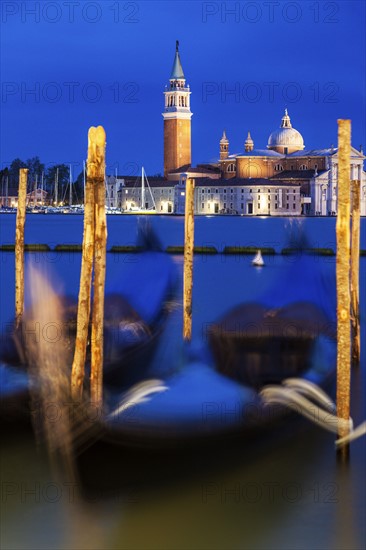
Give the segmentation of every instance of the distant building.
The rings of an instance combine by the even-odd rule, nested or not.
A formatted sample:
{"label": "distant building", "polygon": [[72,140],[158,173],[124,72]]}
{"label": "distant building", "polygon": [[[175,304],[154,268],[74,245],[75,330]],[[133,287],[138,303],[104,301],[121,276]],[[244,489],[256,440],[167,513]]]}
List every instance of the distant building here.
{"label": "distant building", "polygon": [[117,176],[108,176],[106,179],[106,206],[110,208],[118,208],[118,192],[120,185],[120,181],[115,177]]}
{"label": "distant building", "polygon": [[148,209],[152,209],[155,203],[156,212],[163,214],[174,212],[174,199],[176,191],[174,184],[169,184],[166,179],[159,177],[149,177],[148,179],[151,195],[148,188],[145,188],[145,194],[144,205],[141,204],[142,195],[141,178],[131,177],[123,177],[117,176],[117,180],[119,185],[118,194],[118,200],[117,207],[125,211],[133,210],[135,208],[142,207]]}
{"label": "distant building", "polygon": [[[279,182],[272,182],[267,179],[250,179],[232,178],[229,183],[226,179],[213,180],[209,178],[196,179],[195,200],[195,213],[208,215],[215,214],[265,215],[296,216],[301,214],[300,184],[298,182],[286,184]],[[176,188],[176,195],[184,197],[185,184],[184,177]],[[177,199],[176,212],[184,214],[184,201]]]}
{"label": "distant building", "polygon": [[0,203],[0,207],[9,207],[13,208],[17,207],[18,199],[18,187],[13,186],[8,184],[8,178],[3,178],[1,186]]}
{"label": "distant building", "polygon": [[[266,178],[277,181],[281,185],[299,183],[301,188],[302,206],[301,213],[311,215],[336,215],[337,209],[338,157],[337,149],[333,147],[319,150],[304,150],[304,142],[300,133],[292,127],[291,121],[286,108],[279,129],[270,134],[267,149],[255,149],[253,141],[249,133],[244,145],[244,152],[236,155],[229,155],[229,143],[225,131],[220,141],[220,157],[217,161],[224,179],[239,178]],[[362,150],[358,151],[352,147],[351,155],[350,178],[361,181],[361,215],[366,215],[366,174],[363,167],[365,157]]]}
{"label": "distant building", "polygon": [[[49,204],[48,193],[40,188],[35,189],[26,194],[26,206],[44,206]],[[5,207],[17,208],[18,204],[18,186],[11,186],[2,193],[0,197],[0,206]]]}
{"label": "distant building", "polygon": [[[333,147],[322,149],[305,149],[304,140],[300,132],[293,127],[286,108],[279,127],[270,133],[266,148],[256,149],[252,133],[248,132],[241,154],[231,154],[229,140],[225,129],[219,142],[219,156],[216,162],[201,164],[195,167],[191,165],[191,130],[190,89],[186,82],[182,66],[177,42],[175,55],[169,85],[165,87],[164,132],[164,178],[148,178],[158,213],[184,213],[185,181],[187,177],[195,180],[195,213],[200,214],[218,214],[229,213],[245,215],[297,216],[301,215],[328,216],[337,215],[338,150]],[[136,178],[117,176],[109,185],[107,192],[107,204],[116,205],[115,188],[118,196],[117,206],[125,210],[141,205],[141,188]],[[351,178],[361,181],[361,215],[366,216],[366,174],[363,168],[365,157],[362,151],[351,147]],[[151,207],[145,194],[146,203]]]}
{"label": "distant building", "polygon": [[48,192],[40,188],[36,188],[26,195],[26,204],[30,206],[41,206],[48,205],[49,203],[48,196]]}

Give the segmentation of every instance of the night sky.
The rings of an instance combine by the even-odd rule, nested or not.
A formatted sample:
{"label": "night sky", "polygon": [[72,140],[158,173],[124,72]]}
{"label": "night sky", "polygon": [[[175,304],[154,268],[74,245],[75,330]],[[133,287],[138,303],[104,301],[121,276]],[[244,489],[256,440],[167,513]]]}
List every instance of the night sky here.
{"label": "night sky", "polygon": [[45,164],[72,163],[77,171],[86,155],[88,127],[103,124],[107,134],[107,173],[137,174],[142,164],[149,175],[163,172],[163,92],[169,78],[174,56],[176,39],[180,40],[180,54],[186,78],[191,87],[192,131],[192,160],[194,164],[218,158],[219,142],[224,127],[230,142],[230,153],[242,153],[246,136],[249,129],[256,148],[266,148],[269,134],[279,126],[286,105],[293,125],[304,136],[305,148],[323,148],[337,143],[337,118],[350,118],[352,122],[352,142],[355,147],[366,146],[365,118],[365,5],[363,1],[230,2],[166,1],[158,2],[108,1],[34,1],[21,2],[2,0],[1,5],[2,120],[1,125],[1,167],[18,157],[24,160],[37,154]]}

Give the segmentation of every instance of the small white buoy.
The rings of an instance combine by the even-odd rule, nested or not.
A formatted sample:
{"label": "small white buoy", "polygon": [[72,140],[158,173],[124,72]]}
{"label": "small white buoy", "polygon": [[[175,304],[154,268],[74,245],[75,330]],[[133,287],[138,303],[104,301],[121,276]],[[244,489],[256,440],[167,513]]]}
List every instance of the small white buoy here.
{"label": "small white buoy", "polygon": [[252,265],[259,267],[265,266],[264,265],[264,261],[262,257],[261,251],[259,249],[256,254],[252,261]]}

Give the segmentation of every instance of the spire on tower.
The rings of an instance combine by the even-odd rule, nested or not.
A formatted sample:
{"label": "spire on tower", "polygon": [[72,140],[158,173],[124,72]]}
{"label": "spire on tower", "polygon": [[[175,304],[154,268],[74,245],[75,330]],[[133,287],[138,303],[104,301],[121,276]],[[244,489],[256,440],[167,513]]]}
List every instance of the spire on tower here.
{"label": "spire on tower", "polygon": [[248,131],[248,134],[244,144],[245,151],[248,152],[253,150],[254,148],[254,142],[251,137],[250,131]]}
{"label": "spire on tower", "polygon": [[185,79],[181,63],[179,52],[179,42],[180,41],[176,40],[176,49],[175,56],[171,73],[170,80],[176,80]]}
{"label": "spire on tower", "polygon": [[228,143],[228,140],[226,135],[226,131],[224,130],[223,129],[223,134],[221,139],[220,142],[221,143]]}
{"label": "spire on tower", "polygon": [[222,137],[220,140],[220,160],[223,160],[227,158],[229,154],[229,142],[226,135],[226,131],[224,129]]}

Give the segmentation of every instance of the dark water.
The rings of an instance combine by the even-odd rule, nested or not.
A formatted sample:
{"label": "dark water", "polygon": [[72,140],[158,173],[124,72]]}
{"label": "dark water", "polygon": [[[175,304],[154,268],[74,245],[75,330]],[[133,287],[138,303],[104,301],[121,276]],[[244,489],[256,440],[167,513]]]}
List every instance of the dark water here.
{"label": "dark water", "polygon": [[[333,436],[307,423],[289,428],[283,437],[276,433],[267,439],[186,454],[182,460],[169,454],[158,460],[149,454],[135,459],[124,452],[89,455],[81,464],[86,476],[97,489],[80,503],[74,495],[74,487],[64,480],[55,479],[43,451],[37,448],[30,432],[16,428],[2,436],[1,474],[2,482],[1,523],[1,548],[70,548],[183,549],[187,548],[258,549],[360,549],[365,547],[366,484],[365,479],[366,438],[352,443],[350,464],[346,467],[337,464]],[[217,256],[196,256],[194,268],[193,335],[196,340],[203,338],[206,325],[240,301],[252,299],[269,285],[294,259],[278,256],[268,258],[267,266],[260,270],[252,268],[248,257]],[[197,244],[230,245],[249,244],[285,247],[294,222],[277,219],[197,218]],[[78,216],[34,216],[27,217],[27,242],[54,243],[81,242],[82,222]],[[25,260],[43,268],[62,291],[77,294],[80,265],[80,254],[28,253]],[[169,362],[174,369],[181,352],[182,311],[179,306],[173,313],[161,341],[153,367],[157,375],[162,364]],[[0,253],[1,328],[14,315],[14,253]],[[356,425],[366,418],[365,395],[365,323],[362,324],[362,367],[352,371],[352,416]],[[135,243],[137,217],[108,217],[109,244]],[[331,246],[334,241],[334,220],[308,219],[303,222],[313,246]],[[153,223],[165,245],[181,244],[183,233],[182,218],[154,218]],[[113,278],[131,262],[141,262],[139,255],[108,255],[108,279]],[[14,217],[2,215],[0,219],[1,243],[13,242]],[[361,313],[366,311],[366,259],[361,257]],[[314,257],[314,268],[321,264],[331,271],[335,269],[335,259]],[[173,258],[182,269],[182,257]]]}
{"label": "dark water", "polygon": [[[198,246],[211,245],[221,250],[226,246],[270,246],[279,251],[285,246],[290,235],[297,236],[300,230],[306,234],[311,247],[331,248],[335,249],[335,228],[336,218],[325,218],[315,217],[297,218],[255,217],[251,218],[235,216],[197,216],[195,224],[195,241]],[[123,244],[135,244],[137,225],[144,219],[148,221],[156,231],[161,240],[164,247],[171,245],[182,245],[184,236],[184,220],[182,216],[160,216],[110,215],[108,219],[108,246]],[[79,215],[48,215],[32,214],[27,216],[27,222],[25,230],[25,243],[47,243],[51,245],[81,242],[83,217]],[[0,244],[13,243],[15,231],[15,215],[11,214],[0,215]],[[366,218],[361,218],[361,248],[366,249]],[[45,231],[45,226],[53,228]]]}

